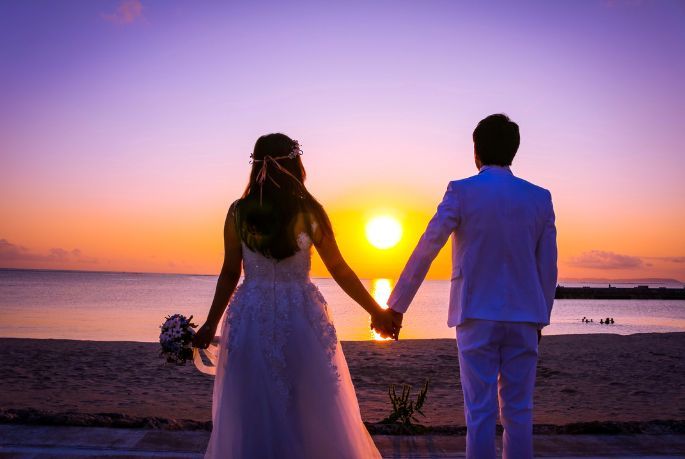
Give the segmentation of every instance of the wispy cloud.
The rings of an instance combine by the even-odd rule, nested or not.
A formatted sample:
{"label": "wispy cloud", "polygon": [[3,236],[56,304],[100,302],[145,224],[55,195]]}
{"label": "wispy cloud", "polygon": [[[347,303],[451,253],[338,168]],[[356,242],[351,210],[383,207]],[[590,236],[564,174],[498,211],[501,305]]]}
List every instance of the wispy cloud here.
{"label": "wispy cloud", "polygon": [[122,0],[119,4],[114,12],[108,13],[102,13],[101,16],[104,20],[115,24],[126,25],[130,24],[138,20],[143,18],[143,6],[140,0]]}
{"label": "wispy cloud", "polygon": [[652,260],[655,260],[662,261],[666,262],[682,264],[685,263],[685,256],[672,256],[670,257],[645,257]]}
{"label": "wispy cloud", "polygon": [[63,263],[67,262],[88,263],[98,263],[96,258],[84,256],[80,249],[67,250],[62,248],[53,248],[46,254],[35,253],[23,246],[14,244],[4,239],[0,239],[0,263],[33,262],[48,262]]}
{"label": "wispy cloud", "polygon": [[611,252],[598,250],[591,250],[569,260],[569,265],[582,268],[601,269],[624,269],[637,268],[645,266],[645,262],[641,258],[633,256],[619,254]]}

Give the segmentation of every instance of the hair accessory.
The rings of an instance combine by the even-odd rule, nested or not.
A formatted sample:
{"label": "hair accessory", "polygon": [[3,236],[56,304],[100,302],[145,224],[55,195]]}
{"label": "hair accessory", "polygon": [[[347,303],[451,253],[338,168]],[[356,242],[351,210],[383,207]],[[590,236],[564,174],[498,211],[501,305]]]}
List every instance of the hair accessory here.
{"label": "hair accessory", "polygon": [[274,157],[267,155],[262,159],[254,159],[253,154],[251,154],[251,158],[253,158],[249,163],[262,163],[261,167],[256,177],[256,181],[260,187],[260,206],[262,202],[262,193],[263,185],[267,178],[275,185],[280,188],[280,186],[268,173],[268,165],[271,163],[280,171],[289,176],[302,186],[302,182],[294,175],[279,163],[280,160],[289,159],[291,160],[303,154],[298,141],[294,139],[291,151],[288,155]]}
{"label": "hair accessory", "polygon": [[299,141],[295,140],[293,140],[293,144],[292,149],[289,155],[288,156],[289,159],[293,159],[303,154],[303,152],[300,146]]}

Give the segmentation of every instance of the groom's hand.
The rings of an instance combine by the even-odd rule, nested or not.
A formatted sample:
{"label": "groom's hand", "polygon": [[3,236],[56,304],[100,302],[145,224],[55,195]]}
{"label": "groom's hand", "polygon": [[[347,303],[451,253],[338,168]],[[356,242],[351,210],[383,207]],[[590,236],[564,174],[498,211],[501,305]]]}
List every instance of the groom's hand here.
{"label": "groom's hand", "polygon": [[388,308],[388,310],[392,318],[393,336],[394,340],[398,340],[400,331],[401,331],[403,318],[403,314],[398,312]]}
{"label": "groom's hand", "polygon": [[402,314],[389,309],[380,309],[372,318],[371,328],[375,330],[384,338],[392,338],[396,340],[398,339],[402,320]]}

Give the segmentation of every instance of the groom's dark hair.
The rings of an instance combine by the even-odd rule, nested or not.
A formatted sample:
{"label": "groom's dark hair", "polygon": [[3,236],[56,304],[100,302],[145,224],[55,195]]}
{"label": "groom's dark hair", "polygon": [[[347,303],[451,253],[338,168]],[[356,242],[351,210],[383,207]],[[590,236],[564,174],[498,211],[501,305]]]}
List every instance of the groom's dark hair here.
{"label": "groom's dark hair", "polygon": [[487,165],[510,166],[520,144],[519,126],[507,116],[503,114],[493,114],[480,121],[473,132],[473,139],[476,153],[483,165]]}

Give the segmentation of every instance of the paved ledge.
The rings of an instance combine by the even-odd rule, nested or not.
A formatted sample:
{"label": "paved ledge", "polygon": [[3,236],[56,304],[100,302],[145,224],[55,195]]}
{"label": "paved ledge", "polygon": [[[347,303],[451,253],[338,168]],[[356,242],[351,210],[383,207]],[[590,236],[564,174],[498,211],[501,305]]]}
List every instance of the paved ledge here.
{"label": "paved ledge", "polygon": [[[43,426],[5,424],[0,426],[0,459],[61,459],[82,458],[133,459],[142,458],[193,459],[202,458],[209,435],[207,431],[183,431],[89,427]],[[543,458],[676,458],[685,457],[685,435],[535,435],[536,456]],[[465,438],[461,436],[428,435],[424,436],[395,436],[375,435],[374,439],[385,458],[402,458],[419,459],[438,458],[443,459],[464,457]]]}

